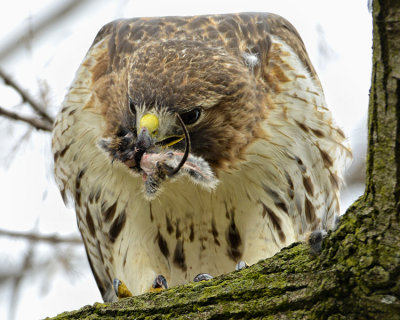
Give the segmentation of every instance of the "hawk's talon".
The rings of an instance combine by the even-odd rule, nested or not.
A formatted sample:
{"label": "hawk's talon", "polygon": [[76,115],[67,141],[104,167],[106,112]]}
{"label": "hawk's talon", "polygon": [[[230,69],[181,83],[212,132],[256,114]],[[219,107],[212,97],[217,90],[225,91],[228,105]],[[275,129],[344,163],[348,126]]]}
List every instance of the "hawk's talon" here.
{"label": "hawk's talon", "polygon": [[316,230],[309,234],[307,238],[307,243],[309,244],[311,253],[314,255],[318,255],[321,252],[322,248],[322,243],[324,239],[327,235],[327,232],[324,230]]}
{"label": "hawk's talon", "polygon": [[132,297],[133,295],[127,287],[124,282],[118,279],[114,278],[113,283],[114,293],[115,291],[115,293],[119,300],[120,299],[128,297]]}
{"label": "hawk's talon", "polygon": [[150,292],[157,293],[155,292],[160,292],[160,291],[168,289],[168,285],[166,280],[164,276],[162,275],[158,275],[155,279],[153,283],[151,289],[150,287]]}
{"label": "hawk's talon", "polygon": [[206,281],[211,280],[213,277],[210,275],[206,273],[202,273],[197,275],[196,275],[193,281],[195,282]]}
{"label": "hawk's talon", "polygon": [[248,268],[249,266],[246,262],[241,260],[241,261],[238,262],[235,267],[235,270],[238,271]]}
{"label": "hawk's talon", "polygon": [[174,168],[163,162],[157,161],[156,164],[156,171],[157,176],[160,180],[164,180],[167,176],[171,176],[172,171],[173,173]]}

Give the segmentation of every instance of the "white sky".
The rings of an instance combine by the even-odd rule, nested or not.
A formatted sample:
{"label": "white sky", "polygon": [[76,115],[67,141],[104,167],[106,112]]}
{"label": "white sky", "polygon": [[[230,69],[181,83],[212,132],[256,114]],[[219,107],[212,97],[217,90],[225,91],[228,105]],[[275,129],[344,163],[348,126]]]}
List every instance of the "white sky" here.
{"label": "white sky", "polygon": [[[0,62],[0,66],[34,95],[38,95],[38,83],[45,80],[50,88],[50,100],[54,113],[58,109],[78,67],[98,30],[106,23],[117,18],[140,16],[187,15],[249,11],[273,12],[283,16],[293,23],[301,34],[322,82],[328,103],[337,120],[349,137],[351,143],[366,144],[366,114],[371,74],[371,19],[365,1],[288,0],[228,1],[205,0],[199,1],[158,1],[148,0],[144,1],[124,0],[114,1],[100,0],[92,1],[83,7],[80,13],[64,21],[55,28],[34,39],[30,50],[19,50],[12,57]],[[0,119],[0,194],[2,223],[1,228],[10,230],[31,231],[38,221],[37,228],[41,233],[69,235],[77,232],[74,213],[65,208],[52,178],[50,143],[50,135],[34,131],[30,140],[15,152],[11,151],[17,140],[25,131],[25,125],[12,126],[6,121]],[[42,277],[23,284],[16,319],[36,319],[55,315],[63,311],[76,309],[86,304],[92,304],[101,298],[86,262],[84,262],[85,269],[70,278],[61,273],[50,278],[49,291],[46,295],[41,295]],[[35,23],[37,16],[57,5],[62,1],[50,0],[14,0],[0,5],[0,49],[15,35],[16,31]],[[0,258],[8,257],[7,261],[0,262],[2,266],[15,265],[27,248],[25,242],[0,238]],[[0,80],[0,106],[11,107],[19,103],[19,97],[11,89],[3,86]],[[332,50],[330,60],[322,61],[318,54],[318,28],[322,29],[327,43]],[[0,319],[8,318],[9,285],[6,290],[0,291]],[[53,254],[46,245],[39,245],[38,250],[44,257]],[[351,202],[362,190],[357,190],[345,199],[345,206]],[[356,146],[354,158],[364,157]],[[8,159],[9,153],[14,154],[12,161]]]}

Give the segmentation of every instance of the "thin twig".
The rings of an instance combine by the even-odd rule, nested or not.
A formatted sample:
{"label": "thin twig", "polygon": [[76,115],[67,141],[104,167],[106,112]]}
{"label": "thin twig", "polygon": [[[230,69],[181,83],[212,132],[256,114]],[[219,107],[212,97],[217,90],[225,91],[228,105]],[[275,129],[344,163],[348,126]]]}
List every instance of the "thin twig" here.
{"label": "thin twig", "polygon": [[44,12],[34,16],[34,21],[28,26],[25,24],[21,24],[21,26],[13,35],[8,42],[0,48],[0,60],[3,60],[13,54],[19,48],[26,45],[27,42],[32,40],[34,35],[37,39],[43,33],[51,31],[58,30],[60,23],[67,18],[71,17],[71,15],[78,13],[77,11],[85,4],[90,1],[86,0],[71,0],[67,1],[58,1],[56,6]]}
{"label": "thin twig", "polygon": [[2,230],[0,228],[0,236],[5,236],[25,239],[31,241],[37,241],[48,242],[54,244],[62,243],[75,244],[82,244],[82,240],[78,237],[61,237],[56,235],[52,235],[48,236],[42,235],[36,233],[28,232],[27,233],[21,232]]}
{"label": "thin twig", "polygon": [[23,101],[29,104],[35,112],[45,120],[48,124],[52,125],[54,121],[54,119],[46,112],[42,106],[38,103],[23,89],[8,75],[0,68],[0,77],[4,79],[5,84],[11,87],[18,92],[21,97],[22,97]]}
{"label": "thin twig", "polygon": [[27,254],[26,254],[22,264],[21,269],[18,276],[13,279],[13,287],[10,301],[8,302],[10,303],[9,310],[9,318],[13,320],[15,317],[18,302],[20,295],[21,283],[24,277],[24,276],[32,267],[34,257],[35,249],[35,242],[31,242]]}
{"label": "thin twig", "polygon": [[41,119],[30,117],[29,117],[15,113],[16,112],[9,111],[5,109],[0,106],[0,116],[3,116],[10,119],[20,121],[27,123],[33,127],[37,129],[51,132],[52,130],[52,124],[47,121]]}

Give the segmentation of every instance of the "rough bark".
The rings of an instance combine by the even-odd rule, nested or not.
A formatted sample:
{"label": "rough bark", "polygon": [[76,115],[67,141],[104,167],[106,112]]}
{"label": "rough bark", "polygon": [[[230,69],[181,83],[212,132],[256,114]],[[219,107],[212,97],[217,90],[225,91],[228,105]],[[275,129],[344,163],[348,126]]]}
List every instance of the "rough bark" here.
{"label": "rough bark", "polygon": [[113,318],[134,319],[187,319],[191,318],[206,319],[400,319],[400,122],[400,0],[375,0],[373,4],[374,38],[373,69],[369,111],[369,141],[367,165],[367,185],[365,194],[348,209],[338,228],[326,238],[320,255],[312,256],[306,244],[295,244],[283,250],[275,256],[240,272],[231,273],[206,282],[194,283],[170,289],[159,294],[148,294],[122,300],[116,303],[87,306],[77,311],[62,313],[54,319]]}

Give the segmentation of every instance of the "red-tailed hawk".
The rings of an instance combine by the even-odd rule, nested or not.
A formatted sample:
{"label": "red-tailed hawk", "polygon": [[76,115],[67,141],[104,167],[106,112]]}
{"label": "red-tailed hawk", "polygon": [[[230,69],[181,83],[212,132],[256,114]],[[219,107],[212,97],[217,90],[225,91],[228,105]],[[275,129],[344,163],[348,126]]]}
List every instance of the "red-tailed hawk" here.
{"label": "red-tailed hawk", "polygon": [[288,21],[274,14],[254,13],[186,17],[141,18],[113,21],[100,30],[79,69],[55,124],[53,136],[53,147],[56,179],[64,199],[72,199],[75,205],[78,223],[93,273],[105,301],[114,300],[113,279],[122,279],[134,295],[149,291],[155,280],[172,286],[188,282],[202,272],[214,276],[234,270],[236,264],[242,261],[252,264],[275,253],[292,242],[304,240],[307,233],[317,230],[331,229],[339,212],[339,190],[344,164],[350,156],[343,132],[336,126],[326,105],[321,85],[298,33]]}

